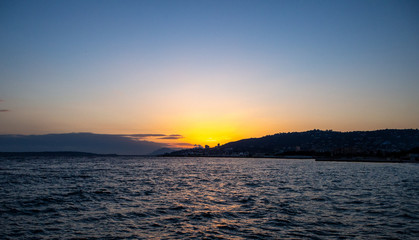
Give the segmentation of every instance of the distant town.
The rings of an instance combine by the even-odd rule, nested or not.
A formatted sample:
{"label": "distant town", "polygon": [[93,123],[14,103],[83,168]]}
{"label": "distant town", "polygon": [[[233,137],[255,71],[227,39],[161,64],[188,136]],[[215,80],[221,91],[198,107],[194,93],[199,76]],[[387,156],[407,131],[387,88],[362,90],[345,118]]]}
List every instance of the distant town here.
{"label": "distant town", "polygon": [[419,129],[413,129],[395,130],[391,129],[371,131],[364,131],[342,132],[327,130],[315,130],[303,132],[298,132],[280,133],[259,138],[251,138],[216,146],[211,148],[208,146],[198,146],[192,149],[182,150],[164,154],[164,156],[208,156],[231,157],[277,157],[300,158],[313,158],[325,160],[330,159],[346,159],[350,160],[363,159],[375,159],[419,161]]}

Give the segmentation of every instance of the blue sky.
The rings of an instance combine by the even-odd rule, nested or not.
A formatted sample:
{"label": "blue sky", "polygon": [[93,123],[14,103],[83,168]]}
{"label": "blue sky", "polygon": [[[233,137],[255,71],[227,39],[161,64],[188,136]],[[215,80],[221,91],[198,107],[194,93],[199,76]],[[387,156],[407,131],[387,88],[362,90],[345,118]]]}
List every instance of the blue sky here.
{"label": "blue sky", "polygon": [[243,138],[287,131],[301,131],[315,128],[341,130],[368,130],[386,128],[419,128],[419,94],[419,5],[417,1],[2,1],[0,7],[0,53],[0,109],[9,111],[0,111],[0,134],[38,134],[72,132],[90,132],[112,134],[181,134],[186,142],[213,145]]}

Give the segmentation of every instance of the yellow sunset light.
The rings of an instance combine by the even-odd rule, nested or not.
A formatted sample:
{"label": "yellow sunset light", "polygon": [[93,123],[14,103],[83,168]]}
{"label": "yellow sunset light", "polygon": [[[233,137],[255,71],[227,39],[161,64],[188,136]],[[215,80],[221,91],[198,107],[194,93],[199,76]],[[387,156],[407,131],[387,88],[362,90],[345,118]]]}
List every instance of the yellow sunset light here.
{"label": "yellow sunset light", "polygon": [[206,123],[199,122],[190,127],[184,131],[184,135],[187,141],[193,144],[208,145],[212,147],[217,145],[218,143],[222,144],[232,140],[233,139],[239,139],[235,132],[235,128],[232,124],[224,123],[217,122],[217,123],[206,122]]}

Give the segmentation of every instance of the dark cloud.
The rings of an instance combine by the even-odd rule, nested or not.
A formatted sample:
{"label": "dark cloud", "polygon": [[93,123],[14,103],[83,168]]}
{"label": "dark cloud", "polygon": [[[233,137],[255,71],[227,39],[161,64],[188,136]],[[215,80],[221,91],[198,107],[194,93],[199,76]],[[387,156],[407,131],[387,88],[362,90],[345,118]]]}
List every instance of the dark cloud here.
{"label": "dark cloud", "polygon": [[176,137],[167,136],[165,137],[161,137],[157,139],[164,139],[169,140],[178,139],[180,138]]}
{"label": "dark cloud", "polygon": [[159,139],[165,139],[174,140],[184,138],[182,135],[175,134],[171,134],[173,135],[170,135],[158,138]]}
{"label": "dark cloud", "polygon": [[62,134],[30,135],[0,135],[0,152],[31,152],[54,151],[73,151],[97,153],[111,153],[133,155],[141,155],[148,154],[162,148],[168,148],[168,147],[176,149],[193,147],[193,145],[188,143],[168,143],[154,142],[153,139],[157,140],[161,137],[168,137],[168,139],[175,139],[182,138],[182,136],[178,134],[167,135],[163,134],[105,134],[83,133],[66,133]]}
{"label": "dark cloud", "polygon": [[184,138],[182,135],[178,134],[173,134],[169,135],[165,134],[123,134],[119,135],[115,135],[129,138],[133,139],[140,140],[147,138],[164,139],[174,140]]}
{"label": "dark cloud", "polygon": [[143,141],[150,138],[156,138],[166,136],[165,134],[116,134],[113,136],[118,136],[128,138],[137,141]]}
{"label": "dark cloud", "polygon": [[123,134],[118,136],[132,137],[139,138],[154,137],[159,137],[168,136],[165,134]]}
{"label": "dark cloud", "polygon": [[106,134],[80,133],[68,133],[64,134],[31,135],[0,135],[0,152],[29,152],[52,151],[75,151],[97,153],[110,153],[134,155],[138,155],[147,154],[161,148],[168,147],[168,144],[160,143],[149,141],[141,141],[127,137],[118,135]]}

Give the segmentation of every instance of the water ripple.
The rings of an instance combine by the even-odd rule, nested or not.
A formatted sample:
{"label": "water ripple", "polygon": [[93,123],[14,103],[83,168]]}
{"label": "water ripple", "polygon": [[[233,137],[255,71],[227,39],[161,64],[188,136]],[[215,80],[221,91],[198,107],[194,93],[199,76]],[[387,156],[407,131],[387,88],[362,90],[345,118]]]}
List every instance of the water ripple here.
{"label": "water ripple", "polygon": [[49,238],[72,239],[191,239],[374,239],[419,239],[419,164],[320,163],[309,160],[186,158],[70,158],[0,159],[0,236],[7,239]]}

